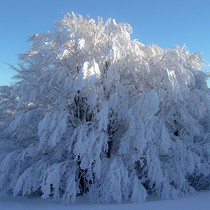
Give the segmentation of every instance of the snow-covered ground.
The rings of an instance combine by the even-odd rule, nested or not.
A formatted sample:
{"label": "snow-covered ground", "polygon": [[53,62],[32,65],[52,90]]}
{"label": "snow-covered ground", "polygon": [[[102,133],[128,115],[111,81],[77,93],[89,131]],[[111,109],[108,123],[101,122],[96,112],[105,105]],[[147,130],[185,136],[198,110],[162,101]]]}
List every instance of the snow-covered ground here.
{"label": "snow-covered ground", "polygon": [[202,192],[198,192],[192,195],[186,196],[182,198],[175,200],[168,200],[163,201],[152,199],[146,202],[138,204],[122,203],[124,204],[89,204],[86,199],[78,199],[76,203],[67,205],[59,201],[49,200],[51,199],[45,200],[36,198],[0,198],[0,210],[68,210],[66,209],[75,210],[210,210],[210,191],[204,191]]}

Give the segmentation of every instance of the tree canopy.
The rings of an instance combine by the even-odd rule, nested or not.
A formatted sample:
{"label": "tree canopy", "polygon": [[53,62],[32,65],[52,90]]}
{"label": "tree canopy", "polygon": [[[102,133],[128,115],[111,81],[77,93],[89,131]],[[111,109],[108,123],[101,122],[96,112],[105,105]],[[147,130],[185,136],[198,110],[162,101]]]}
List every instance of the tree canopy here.
{"label": "tree canopy", "polygon": [[165,199],[172,198],[201,189],[208,189],[210,185],[210,101],[209,90],[206,83],[207,75],[200,70],[204,62],[198,53],[191,53],[184,47],[177,47],[173,49],[162,49],[155,45],[145,45],[138,41],[130,38],[132,31],[131,25],[124,23],[119,23],[109,18],[106,22],[101,18],[95,20],[71,13],[56,23],[54,31],[32,36],[29,40],[31,47],[27,52],[20,55],[18,67],[14,67],[17,72],[16,77],[17,81],[13,86],[0,88],[0,143],[1,147],[0,154],[0,193],[27,196],[35,196],[62,198],[67,202],[73,202],[77,196],[87,194],[91,202],[110,202],[114,200],[120,202],[124,199],[134,202],[143,201],[150,194],[157,195]]}

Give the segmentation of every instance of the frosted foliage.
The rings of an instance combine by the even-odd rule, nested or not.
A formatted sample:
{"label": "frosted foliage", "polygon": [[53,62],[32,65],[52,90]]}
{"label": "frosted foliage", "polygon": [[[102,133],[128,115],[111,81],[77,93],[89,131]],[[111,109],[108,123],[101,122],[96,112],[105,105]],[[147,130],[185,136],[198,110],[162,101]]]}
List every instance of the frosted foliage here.
{"label": "frosted foliage", "polygon": [[52,197],[56,199],[61,198],[66,202],[74,202],[77,196],[87,195],[91,202],[121,202],[125,200],[136,202],[144,201],[149,193],[165,199],[182,195],[198,190],[210,189],[210,99],[209,90],[206,84],[207,75],[200,70],[203,62],[199,54],[191,53],[185,48],[163,49],[154,45],[147,46],[136,40],[130,40],[132,29],[128,24],[117,22],[111,19],[104,21],[101,17],[96,21],[89,18],[85,19],[73,13],[67,15],[57,23],[54,31],[43,34],[36,34],[29,39],[31,46],[29,50],[19,56],[18,68],[13,67],[17,72],[17,82],[11,87],[0,87],[0,191],[2,195],[9,194],[27,196],[39,196],[43,198]]}
{"label": "frosted foliage", "polygon": [[[55,146],[58,140],[59,142],[61,138],[66,129],[67,123],[67,117],[65,112],[49,112],[47,113],[46,113],[43,119],[39,122],[38,127],[38,133],[40,140],[40,146],[42,147],[45,143],[47,140],[47,144],[53,146]],[[58,122],[60,123],[57,123]]]}

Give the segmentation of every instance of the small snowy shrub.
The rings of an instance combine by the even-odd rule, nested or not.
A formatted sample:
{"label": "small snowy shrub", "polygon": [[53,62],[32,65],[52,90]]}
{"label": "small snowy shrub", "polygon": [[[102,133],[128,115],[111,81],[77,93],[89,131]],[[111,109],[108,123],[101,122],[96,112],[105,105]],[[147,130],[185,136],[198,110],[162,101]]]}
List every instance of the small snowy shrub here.
{"label": "small snowy shrub", "polygon": [[87,194],[92,202],[110,202],[114,200],[120,202],[124,199],[136,202],[145,200],[148,194],[155,194],[165,199],[189,193],[196,189],[209,189],[210,165],[210,99],[209,90],[206,84],[207,75],[200,70],[203,61],[198,54],[188,52],[186,48],[164,49],[154,45],[145,45],[135,40],[130,40],[131,28],[129,24],[117,23],[111,19],[104,21],[99,17],[97,21],[88,18],[84,19],[80,16],[72,13],[67,15],[58,22],[54,31],[35,35],[30,38],[31,48],[25,53],[20,55],[17,70],[16,84],[10,87],[0,87],[0,143],[7,146],[0,150],[0,192],[25,196],[36,195],[44,197],[62,198],[67,202],[73,202],[77,196],[81,196]]}

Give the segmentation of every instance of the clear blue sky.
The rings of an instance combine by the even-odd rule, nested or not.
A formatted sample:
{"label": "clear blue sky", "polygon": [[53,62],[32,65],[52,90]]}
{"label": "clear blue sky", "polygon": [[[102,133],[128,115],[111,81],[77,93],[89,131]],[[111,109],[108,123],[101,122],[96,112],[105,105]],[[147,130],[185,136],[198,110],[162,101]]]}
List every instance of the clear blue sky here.
{"label": "clear blue sky", "polygon": [[72,11],[83,15],[84,16],[88,15],[93,18],[100,16],[106,19],[110,17],[115,18],[117,22],[129,22],[133,28],[133,33],[132,38],[137,39],[145,44],[156,44],[164,48],[171,48],[177,45],[181,45],[186,44],[188,49],[192,52],[202,52],[204,60],[210,63],[210,0],[0,0],[0,85],[12,84],[11,76],[15,73],[9,69],[5,63],[17,64],[17,54],[26,51],[29,46],[26,41],[32,34],[45,32],[49,30],[53,30],[53,25],[55,21],[63,17],[64,14]]}

